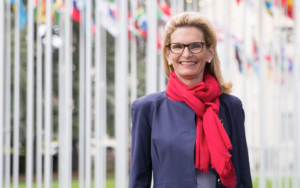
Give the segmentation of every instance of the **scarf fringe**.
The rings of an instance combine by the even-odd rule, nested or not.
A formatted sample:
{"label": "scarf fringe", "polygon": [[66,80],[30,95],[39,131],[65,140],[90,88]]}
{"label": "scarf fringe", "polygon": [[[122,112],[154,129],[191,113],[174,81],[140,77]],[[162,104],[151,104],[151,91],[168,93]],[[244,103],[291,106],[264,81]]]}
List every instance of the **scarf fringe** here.
{"label": "scarf fringe", "polygon": [[[222,169],[222,173],[220,174],[219,174],[221,181],[221,183],[225,186],[229,188],[235,188],[236,186],[237,180],[235,171],[231,160],[229,156],[224,162]],[[226,168],[228,173],[225,174],[224,171]],[[228,168],[229,166],[229,170]]]}
{"label": "scarf fringe", "polygon": [[198,170],[202,172],[207,173],[209,172],[209,168],[198,168]]}

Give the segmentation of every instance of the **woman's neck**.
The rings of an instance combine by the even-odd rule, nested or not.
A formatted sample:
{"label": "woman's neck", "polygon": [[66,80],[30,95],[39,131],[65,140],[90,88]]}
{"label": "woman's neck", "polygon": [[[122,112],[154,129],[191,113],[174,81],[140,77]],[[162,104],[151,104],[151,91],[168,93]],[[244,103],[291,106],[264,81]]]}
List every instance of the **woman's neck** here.
{"label": "woman's neck", "polygon": [[202,81],[203,81],[203,73],[200,75],[199,76],[190,78],[186,77],[181,77],[176,74],[176,71],[175,73],[176,75],[179,80],[183,83],[189,87],[191,87],[197,84]]}

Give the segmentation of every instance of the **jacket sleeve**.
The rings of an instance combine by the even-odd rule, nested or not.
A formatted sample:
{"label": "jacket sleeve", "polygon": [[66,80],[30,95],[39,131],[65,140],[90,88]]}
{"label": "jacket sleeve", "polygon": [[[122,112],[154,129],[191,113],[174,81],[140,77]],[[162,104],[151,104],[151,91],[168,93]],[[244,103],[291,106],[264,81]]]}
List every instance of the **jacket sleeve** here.
{"label": "jacket sleeve", "polygon": [[131,108],[132,124],[132,133],[131,156],[131,168],[129,182],[129,188],[150,188],[151,184],[152,174],[151,149],[151,128],[149,119],[151,108],[151,104],[147,104],[145,100],[138,99],[133,103]]}
{"label": "jacket sleeve", "polygon": [[252,184],[250,168],[249,161],[248,150],[245,133],[245,128],[244,124],[245,120],[245,116],[241,101],[239,99],[239,103],[237,106],[235,115],[236,115],[234,118],[235,124],[237,141],[238,149],[239,164],[240,170],[240,177],[243,188],[252,188]]}

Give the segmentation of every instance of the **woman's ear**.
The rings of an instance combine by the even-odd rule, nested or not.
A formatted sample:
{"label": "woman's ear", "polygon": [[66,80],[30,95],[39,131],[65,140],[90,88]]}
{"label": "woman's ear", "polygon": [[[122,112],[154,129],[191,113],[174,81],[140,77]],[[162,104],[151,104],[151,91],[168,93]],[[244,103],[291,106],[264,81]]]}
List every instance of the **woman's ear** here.
{"label": "woman's ear", "polygon": [[214,49],[214,45],[212,45],[206,49],[208,49],[207,59],[208,58],[207,62],[210,60],[212,60],[214,56],[215,50]]}
{"label": "woman's ear", "polygon": [[166,56],[165,56],[168,62],[170,61],[170,50],[166,49],[165,48],[165,52]]}

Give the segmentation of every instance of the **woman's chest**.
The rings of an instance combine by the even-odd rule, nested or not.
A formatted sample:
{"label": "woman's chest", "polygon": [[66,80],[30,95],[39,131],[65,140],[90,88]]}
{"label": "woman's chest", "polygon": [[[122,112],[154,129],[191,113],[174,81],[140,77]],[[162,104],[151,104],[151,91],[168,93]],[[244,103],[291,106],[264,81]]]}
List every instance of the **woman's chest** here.
{"label": "woman's chest", "polygon": [[[196,121],[195,112],[187,105],[183,102],[179,101],[173,101],[169,100],[157,106],[153,110],[153,115],[151,120],[152,134],[152,141],[171,147],[180,145],[184,145],[186,142],[190,142],[194,143],[196,136]],[[219,114],[219,118],[223,126],[230,138],[231,138],[230,132],[230,127],[229,123],[230,123],[226,109],[221,104]],[[209,126],[208,124],[204,126]]]}

